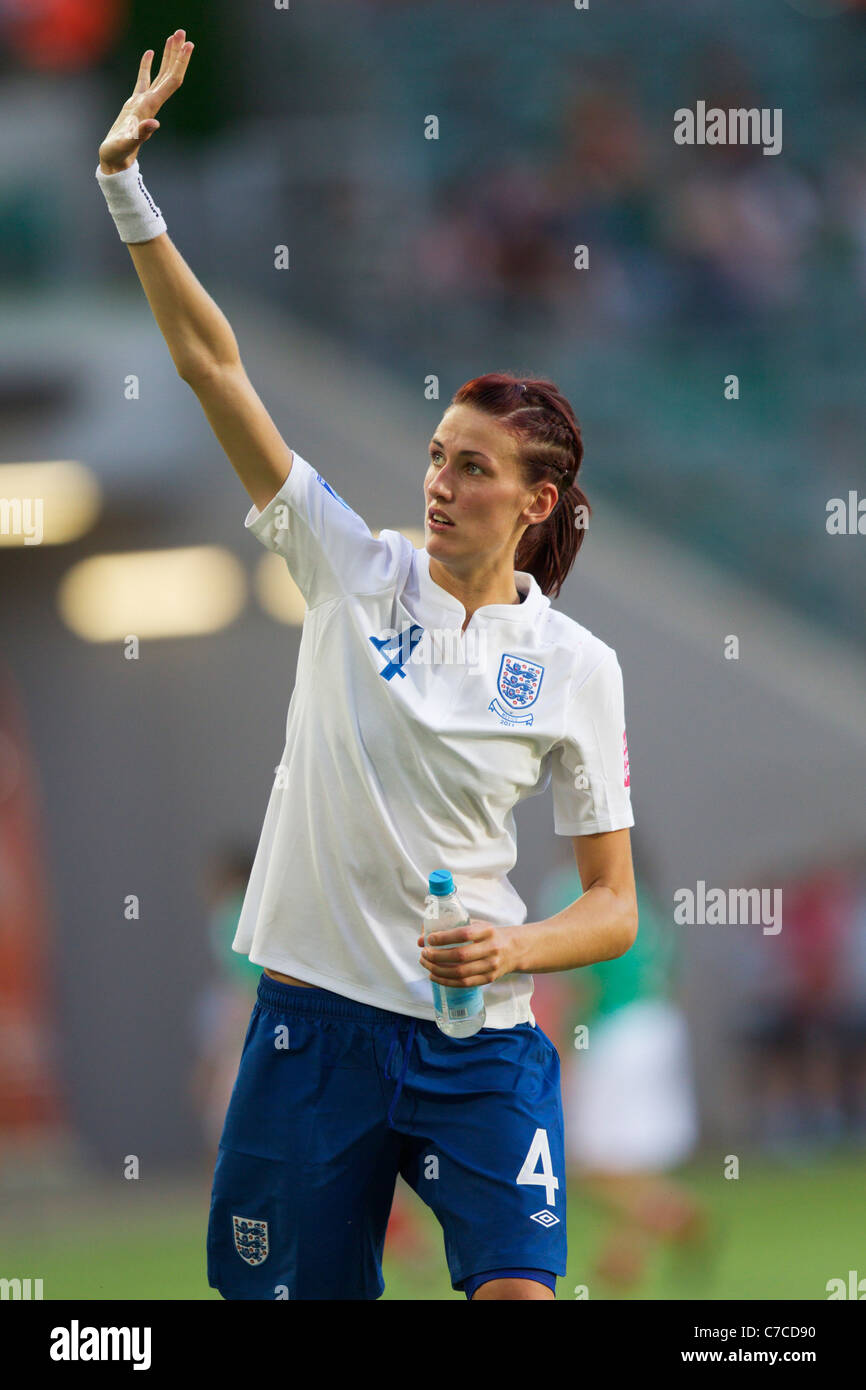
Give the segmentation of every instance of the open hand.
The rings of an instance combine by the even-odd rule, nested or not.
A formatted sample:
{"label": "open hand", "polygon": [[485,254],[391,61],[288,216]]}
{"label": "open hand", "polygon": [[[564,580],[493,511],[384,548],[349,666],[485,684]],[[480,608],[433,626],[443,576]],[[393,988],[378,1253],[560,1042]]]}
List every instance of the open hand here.
{"label": "open hand", "polygon": [[137,80],[133,93],[124,104],[117,118],[99,148],[100,167],[103,173],[110,174],[130,167],[137,157],[139,147],[161,126],[155,116],[164,103],[182,84],[194,44],[185,40],[185,30],[179,29],[167,39],[159,72],[155,80],[151,81],[150,73],[154,50],[147,50],[142,57]]}

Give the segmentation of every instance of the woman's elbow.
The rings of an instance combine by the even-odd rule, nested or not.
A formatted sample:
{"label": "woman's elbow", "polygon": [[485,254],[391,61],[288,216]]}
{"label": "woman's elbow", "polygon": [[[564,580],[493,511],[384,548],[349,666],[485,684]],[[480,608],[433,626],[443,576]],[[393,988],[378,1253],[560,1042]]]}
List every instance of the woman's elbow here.
{"label": "woman's elbow", "polygon": [[618,926],[622,945],[618,954],[623,955],[633,946],[636,940],[638,931],[638,910],[636,898],[632,896],[623,903],[618,922]]}

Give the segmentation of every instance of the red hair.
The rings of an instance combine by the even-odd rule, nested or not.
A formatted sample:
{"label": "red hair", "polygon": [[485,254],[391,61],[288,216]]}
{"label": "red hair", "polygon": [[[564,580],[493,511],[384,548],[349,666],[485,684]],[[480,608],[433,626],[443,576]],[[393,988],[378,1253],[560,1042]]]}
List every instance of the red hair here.
{"label": "red hair", "polygon": [[517,439],[519,467],[527,487],[548,481],[557,483],[560,498],[545,521],[526,527],[515,552],[515,568],[533,574],[543,592],[556,598],[581,546],[591,510],[586,497],[575,481],[584,455],[580,427],[570,404],[551,381],[506,373],[488,373],[463,384],[452,398],[451,405],[468,404],[497,419]]}

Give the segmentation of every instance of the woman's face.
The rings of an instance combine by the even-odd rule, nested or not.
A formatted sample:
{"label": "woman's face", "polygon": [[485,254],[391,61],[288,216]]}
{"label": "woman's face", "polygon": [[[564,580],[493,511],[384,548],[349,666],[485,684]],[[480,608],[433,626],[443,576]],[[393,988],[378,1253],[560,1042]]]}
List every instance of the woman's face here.
{"label": "woman's face", "polygon": [[[429,556],[458,569],[470,558],[474,567],[485,558],[494,564],[505,552],[511,558],[524,527],[545,519],[557,502],[557,488],[549,482],[528,490],[521,482],[518,471],[516,441],[495,418],[467,404],[449,406],[436,428],[429,446],[430,461],[425,479],[425,543]],[[437,528],[431,520],[431,511],[441,511],[452,524]]]}

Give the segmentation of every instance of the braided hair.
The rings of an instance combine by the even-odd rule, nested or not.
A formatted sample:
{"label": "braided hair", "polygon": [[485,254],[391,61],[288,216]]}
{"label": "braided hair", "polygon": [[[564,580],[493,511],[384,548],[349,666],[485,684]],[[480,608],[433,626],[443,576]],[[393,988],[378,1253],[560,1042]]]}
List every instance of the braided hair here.
{"label": "braided hair", "polygon": [[584,455],[580,428],[570,404],[551,381],[505,373],[490,373],[464,383],[454,395],[450,404],[469,404],[496,418],[517,439],[519,464],[527,487],[552,480],[559,489],[559,499],[546,520],[526,527],[515,553],[515,568],[533,574],[543,592],[556,598],[582,544],[591,510],[586,496],[575,481]]}

